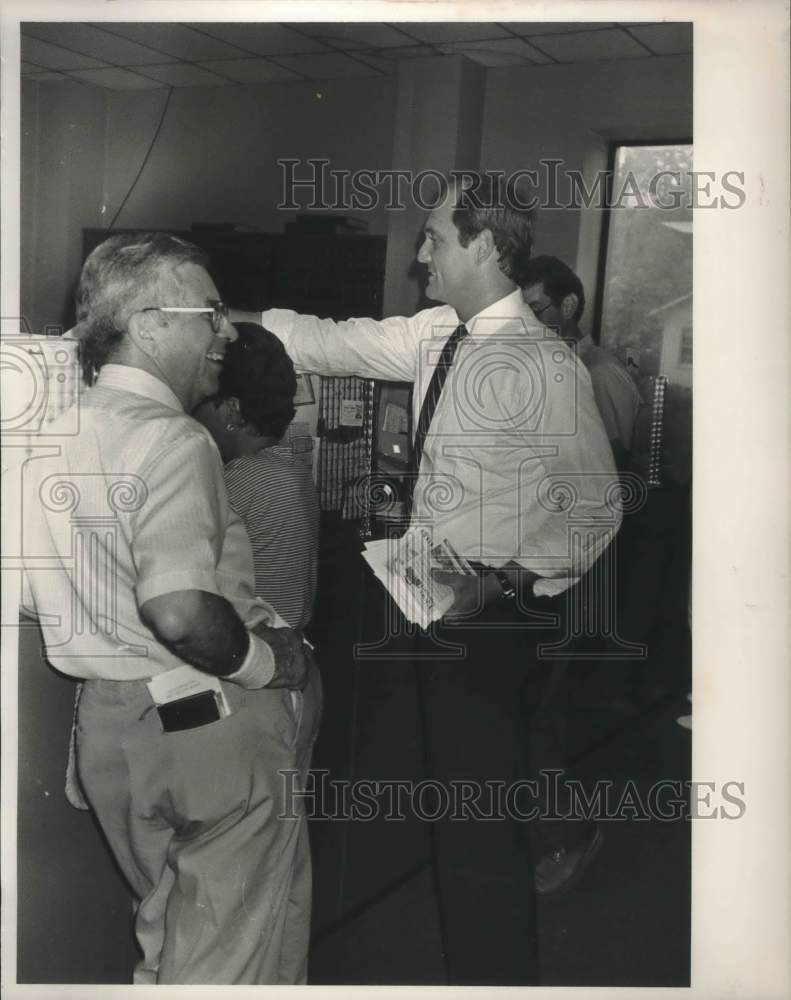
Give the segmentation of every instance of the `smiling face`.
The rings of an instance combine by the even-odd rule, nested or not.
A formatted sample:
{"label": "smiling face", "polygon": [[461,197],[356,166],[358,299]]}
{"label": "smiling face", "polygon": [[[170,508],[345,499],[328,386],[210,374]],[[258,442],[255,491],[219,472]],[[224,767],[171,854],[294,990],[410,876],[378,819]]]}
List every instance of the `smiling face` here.
{"label": "smiling face", "polygon": [[428,269],[428,282],[425,294],[431,299],[451,305],[462,315],[464,311],[464,304],[469,299],[473,283],[478,277],[475,265],[476,250],[475,239],[465,248],[459,241],[459,233],[452,219],[454,206],[452,198],[447,198],[441,206],[431,212],[424,227],[424,238],[416,259]]}
{"label": "smiling face", "polygon": [[[165,320],[164,335],[160,341],[160,364],[169,384],[188,413],[204,399],[216,394],[219,388],[219,378],[227,344],[236,340],[236,329],[225,318],[218,333],[212,329],[212,312],[201,313],[158,313]],[[204,307],[219,299],[219,294],[211,277],[203,267],[187,262],[169,270],[162,276],[159,292],[160,302],[169,306]]]}

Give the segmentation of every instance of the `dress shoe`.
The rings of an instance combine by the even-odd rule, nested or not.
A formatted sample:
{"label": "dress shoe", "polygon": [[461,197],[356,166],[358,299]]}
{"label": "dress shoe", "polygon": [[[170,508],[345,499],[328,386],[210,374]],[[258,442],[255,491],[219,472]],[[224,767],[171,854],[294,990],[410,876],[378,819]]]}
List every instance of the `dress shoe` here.
{"label": "dress shoe", "polygon": [[538,862],[535,869],[535,880],[536,890],[539,895],[549,895],[567,891],[575,886],[599,851],[604,839],[601,830],[597,830],[589,840],[577,847],[557,849],[543,856]]}

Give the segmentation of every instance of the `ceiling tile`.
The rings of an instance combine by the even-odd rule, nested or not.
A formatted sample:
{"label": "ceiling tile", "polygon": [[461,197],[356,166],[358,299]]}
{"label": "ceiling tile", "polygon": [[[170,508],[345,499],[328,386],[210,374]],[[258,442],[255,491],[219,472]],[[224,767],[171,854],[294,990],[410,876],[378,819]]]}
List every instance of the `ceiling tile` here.
{"label": "ceiling tile", "polygon": [[542,36],[539,43],[541,49],[561,62],[569,62],[649,56],[644,47],[618,28],[605,30]]}
{"label": "ceiling tile", "polygon": [[57,81],[62,82],[69,78],[64,75],[55,71],[38,71],[25,76],[25,79],[34,80],[38,82],[42,82]]}
{"label": "ceiling tile", "polygon": [[283,55],[278,57],[279,62],[312,80],[355,76],[378,75],[377,70],[366,66],[359,62],[341,53],[325,53],[312,55]]}
{"label": "ceiling tile", "polygon": [[[115,89],[143,89],[162,86],[220,86],[235,83],[260,83],[305,79],[317,80],[393,73],[398,60],[461,54],[487,67],[642,57],[692,51],[692,28],[689,22],[628,22],[628,33],[612,22],[382,22],[344,21],[277,23],[264,21],[167,23],[141,22],[22,22],[22,75],[33,80],[67,79],[66,72],[86,82]],[[125,74],[122,67],[139,67],[138,73]]]}
{"label": "ceiling tile", "polygon": [[68,49],[88,55],[107,64],[131,66],[163,61],[161,56],[145,47],[88,24],[64,22],[25,23],[24,30],[26,34],[52,44],[64,46]]}
{"label": "ceiling tile", "polygon": [[208,70],[213,70],[239,83],[258,83],[300,79],[299,75],[288,69],[284,68],[262,58],[249,57],[244,59],[226,60],[216,60],[199,64]]}
{"label": "ceiling tile", "polygon": [[579,22],[569,21],[567,22],[503,22],[503,26],[519,35],[533,35],[556,34],[615,27],[614,22]]}
{"label": "ceiling tile", "polygon": [[262,22],[217,23],[209,22],[199,25],[195,22],[195,26],[216,38],[221,39],[242,49],[247,52],[262,55],[272,55],[327,51],[327,47],[321,43],[291,30],[288,26],[274,23]]}
{"label": "ceiling tile", "polygon": [[162,62],[162,54],[190,61],[195,61],[214,58],[232,58],[239,55],[237,49],[224,42],[193,29],[189,25],[163,22],[155,23],[114,22],[108,29],[118,34],[152,48],[160,54],[158,61]]}
{"label": "ceiling tile", "polygon": [[391,60],[395,62],[402,59],[420,58],[437,56],[438,52],[437,48],[427,45],[410,45],[397,48],[392,48],[380,51],[379,56],[384,59]]}
{"label": "ceiling tile", "polygon": [[688,22],[670,22],[650,25],[633,26],[629,28],[630,33],[641,40],[654,52],[661,55],[692,52],[692,24]]}
{"label": "ceiling tile", "polygon": [[232,82],[219,73],[186,63],[172,63],[155,66],[146,66],[144,71],[145,75],[164,84],[176,87],[205,86],[221,86]]}
{"label": "ceiling tile", "polygon": [[489,22],[404,22],[396,25],[411,37],[424,42],[449,42],[471,40],[483,40],[508,36],[508,32],[495,23]]}
{"label": "ceiling tile", "polygon": [[443,53],[460,53],[485,66],[493,67],[533,63],[544,64],[552,61],[521,38],[506,38],[487,41],[474,41],[450,43],[443,43],[439,47]]}
{"label": "ceiling tile", "polygon": [[348,49],[388,48],[408,43],[409,39],[395,28],[383,23],[335,21],[337,22],[302,23],[292,27],[333,47]]}
{"label": "ceiling tile", "polygon": [[135,90],[161,88],[162,84],[125,69],[116,67],[109,67],[104,69],[71,71],[70,75],[87,83],[114,90]]}
{"label": "ceiling tile", "polygon": [[393,54],[398,50],[391,48],[386,49],[368,50],[354,50],[354,56],[366,64],[378,70],[380,74],[389,75],[395,73],[397,62],[397,57]]}
{"label": "ceiling tile", "polygon": [[23,33],[21,39],[21,56],[24,61],[30,62],[47,69],[66,69],[99,68],[105,66],[104,62],[85,55],[71,52],[66,49],[30,37]]}

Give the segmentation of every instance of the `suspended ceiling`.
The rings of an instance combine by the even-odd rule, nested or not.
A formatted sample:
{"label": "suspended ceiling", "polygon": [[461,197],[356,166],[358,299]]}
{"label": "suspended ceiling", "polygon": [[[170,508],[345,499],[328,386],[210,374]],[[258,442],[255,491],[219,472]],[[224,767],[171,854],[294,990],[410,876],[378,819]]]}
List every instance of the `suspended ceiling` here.
{"label": "suspended ceiling", "polygon": [[69,79],[117,91],[171,87],[214,86],[285,81],[310,81],[343,77],[366,77],[393,74],[398,60],[460,53],[485,66],[538,65],[621,59],[650,59],[692,52],[692,25],[685,22],[638,23],[570,22],[503,23],[487,22],[368,22],[278,23],[24,22],[21,26],[22,78],[45,82]]}

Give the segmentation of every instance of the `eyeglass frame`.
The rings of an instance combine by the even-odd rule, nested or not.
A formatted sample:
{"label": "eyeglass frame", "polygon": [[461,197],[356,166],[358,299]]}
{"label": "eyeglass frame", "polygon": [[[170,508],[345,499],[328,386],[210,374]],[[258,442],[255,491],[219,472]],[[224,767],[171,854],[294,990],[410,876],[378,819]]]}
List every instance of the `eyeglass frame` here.
{"label": "eyeglass frame", "polygon": [[218,335],[223,327],[223,323],[228,320],[230,306],[219,300],[210,300],[208,305],[203,307],[182,307],[154,306],[142,308],[139,312],[156,311],[175,313],[211,313],[210,323],[213,332]]}
{"label": "eyeglass frame", "polygon": [[535,317],[538,318],[551,307],[556,306],[556,303],[550,300],[538,309],[534,306],[528,303]]}

